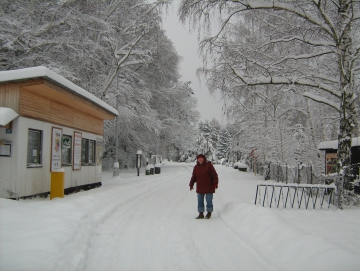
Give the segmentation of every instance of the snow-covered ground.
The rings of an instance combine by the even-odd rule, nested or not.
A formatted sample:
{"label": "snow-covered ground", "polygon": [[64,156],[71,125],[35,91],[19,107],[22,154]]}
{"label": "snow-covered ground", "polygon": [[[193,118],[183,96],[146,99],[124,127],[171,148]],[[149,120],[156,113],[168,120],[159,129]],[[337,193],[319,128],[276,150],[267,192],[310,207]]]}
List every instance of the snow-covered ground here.
{"label": "snow-covered ground", "polygon": [[214,212],[211,220],[196,220],[197,211],[196,195],[194,191],[190,192],[188,185],[193,165],[187,164],[168,163],[163,166],[161,175],[145,176],[143,171],[139,178],[133,170],[122,171],[119,178],[112,178],[111,173],[103,173],[103,187],[67,196],[63,199],[48,200],[40,199],[14,201],[0,198],[0,270],[360,270],[360,221],[359,210],[349,210],[341,211],[334,208],[319,210],[275,209],[266,208],[253,204],[257,182],[261,179],[252,174],[220,166],[216,166],[220,179],[219,188],[214,196]]}

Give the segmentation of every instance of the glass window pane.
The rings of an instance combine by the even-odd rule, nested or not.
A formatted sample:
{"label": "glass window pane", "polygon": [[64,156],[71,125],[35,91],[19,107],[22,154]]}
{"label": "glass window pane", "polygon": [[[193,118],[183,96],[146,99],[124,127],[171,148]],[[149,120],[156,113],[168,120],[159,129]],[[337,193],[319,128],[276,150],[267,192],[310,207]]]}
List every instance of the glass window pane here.
{"label": "glass window pane", "polygon": [[62,140],[62,164],[65,165],[71,165],[72,163],[72,137],[67,135],[63,135]]}
{"label": "glass window pane", "polygon": [[89,162],[90,164],[94,164],[95,162],[95,141],[92,141],[91,139],[89,146]]}
{"label": "glass window pane", "polygon": [[33,130],[29,130],[28,135],[28,147],[27,160],[27,164],[41,164],[41,131]]}
{"label": "glass window pane", "polygon": [[82,164],[87,164],[88,162],[88,139],[82,139],[81,157],[81,160]]}

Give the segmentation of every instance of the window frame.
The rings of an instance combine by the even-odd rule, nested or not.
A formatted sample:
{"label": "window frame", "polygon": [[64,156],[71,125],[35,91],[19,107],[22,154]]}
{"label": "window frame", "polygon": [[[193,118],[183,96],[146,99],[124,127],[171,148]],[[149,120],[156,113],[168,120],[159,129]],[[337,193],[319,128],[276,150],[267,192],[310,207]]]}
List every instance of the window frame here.
{"label": "window frame", "polygon": [[[40,167],[44,166],[42,165],[43,159],[42,159],[43,141],[43,130],[33,129],[34,128],[30,128],[28,129],[27,148],[27,168],[33,168]],[[38,153],[38,160],[40,160],[36,163],[29,163],[28,159],[29,157],[29,134],[31,131],[39,134],[39,148],[37,149]],[[32,150],[34,150],[33,148]]]}
{"label": "window frame", "polygon": [[[92,166],[96,165],[96,140],[86,139],[88,138],[82,138],[81,151],[81,165],[84,166]],[[82,160],[83,156],[83,142],[86,142],[86,151],[85,149],[86,157],[86,162]],[[90,153],[90,144],[93,144],[93,148],[92,153]],[[90,162],[90,155],[92,155],[92,162]]]}
{"label": "window frame", "polygon": [[[88,143],[88,164],[91,165],[96,165],[96,141],[94,140],[89,140]],[[93,146],[92,153],[90,153],[90,146],[93,142]],[[92,162],[90,162],[90,157],[92,157]]]}
{"label": "window frame", "polygon": [[[89,165],[89,139],[83,138],[82,137],[81,144],[81,164],[82,166],[86,166]],[[85,153],[86,155],[85,160],[87,161],[83,161],[83,142],[86,142],[86,146]]]}

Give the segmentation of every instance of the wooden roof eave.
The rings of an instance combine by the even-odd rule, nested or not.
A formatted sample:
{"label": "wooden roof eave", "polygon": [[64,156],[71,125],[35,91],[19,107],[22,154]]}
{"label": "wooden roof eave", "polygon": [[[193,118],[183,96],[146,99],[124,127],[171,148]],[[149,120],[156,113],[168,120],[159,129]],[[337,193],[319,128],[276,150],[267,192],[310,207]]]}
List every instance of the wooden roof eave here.
{"label": "wooden roof eave", "polygon": [[27,91],[31,92],[32,94],[40,96],[68,107],[73,108],[90,115],[97,119],[106,120],[112,120],[117,116],[112,112],[110,112],[89,100],[85,98],[80,96],[68,89],[66,89],[43,78],[39,78],[25,81],[20,83],[20,90]]}

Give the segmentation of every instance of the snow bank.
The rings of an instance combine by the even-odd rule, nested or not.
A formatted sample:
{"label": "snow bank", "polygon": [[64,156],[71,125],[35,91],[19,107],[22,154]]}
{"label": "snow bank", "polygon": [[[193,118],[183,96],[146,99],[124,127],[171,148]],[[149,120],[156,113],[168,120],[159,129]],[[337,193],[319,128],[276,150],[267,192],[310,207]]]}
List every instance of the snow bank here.
{"label": "snow bank", "polygon": [[258,184],[261,185],[268,185],[266,186],[274,185],[278,187],[282,186],[283,187],[289,187],[287,186],[295,187],[299,187],[299,188],[303,187],[307,187],[318,188],[318,187],[325,188],[334,188],[336,191],[336,186],[334,183],[328,184],[330,185],[314,184],[304,184],[290,183],[286,183],[267,181],[259,181]]}
{"label": "snow bank", "polygon": [[[121,171],[121,177],[111,177],[111,172],[102,174],[108,177],[100,188],[67,196],[63,199],[47,200],[26,200],[14,201],[0,198],[0,270],[99,270],[103,269],[144,270],[236,270],[255,270],[243,264],[233,265],[240,262],[262,263],[274,270],[358,270],[360,265],[360,249],[358,242],[360,219],[359,210],[348,210],[340,211],[333,207],[327,210],[270,209],[253,204],[257,184],[261,179],[250,173],[240,172],[226,167],[215,165],[220,180],[219,187],[214,196],[214,212],[210,221],[198,221],[194,219],[196,211],[196,194],[188,190],[188,182],[191,175],[192,165],[167,162],[162,168],[163,174],[137,177],[135,170]],[[238,245],[255,257],[241,260],[244,255],[233,253]],[[94,238],[102,244],[100,248]]]}
{"label": "snow bank", "polygon": [[[266,261],[277,270],[357,270],[360,265],[359,250],[344,246],[344,244],[333,240],[334,233],[324,228],[324,232],[320,233],[318,228],[312,231],[314,224],[327,226],[320,218],[329,215],[324,213],[318,214],[319,211],[309,211],[272,209],[241,203],[233,202],[228,204],[229,211],[225,211],[220,214],[223,221],[235,232],[238,237],[244,241],[260,255]],[[346,230],[342,228],[344,218],[350,223],[345,211],[332,211],[331,214],[336,222],[338,231]],[[308,224],[309,228],[296,225],[299,219],[291,220],[299,214],[308,218],[301,223]],[[334,229],[334,225],[331,225],[331,229]],[[358,218],[356,220],[360,222]]]}
{"label": "snow bank", "polygon": [[54,270],[63,268],[69,270],[79,269],[83,268],[82,264],[86,258],[87,242],[92,234],[92,230],[94,226],[94,221],[89,217],[88,212],[76,204],[71,204],[67,206],[67,211],[62,208],[59,204],[59,200],[54,200],[45,205],[38,202],[32,202],[12,201],[4,199],[0,199],[0,207],[2,211],[0,215],[1,224],[0,241],[0,270],[41,270]]}
{"label": "snow bank", "polygon": [[249,167],[247,165],[241,162],[237,162],[233,164],[235,165],[233,166],[237,166],[239,168],[246,169]]}
{"label": "snow bank", "polygon": [[96,104],[104,109],[109,112],[117,116],[118,115],[118,111],[112,107],[89,92],[78,86],[67,79],[52,71],[46,67],[42,66],[35,67],[21,69],[6,71],[0,71],[0,83],[30,79],[35,78],[46,78],[64,87],[77,95],[82,97]]}
{"label": "snow bank", "polygon": [[[304,210],[262,207],[254,204],[256,185],[262,182],[260,177],[256,177],[251,173],[234,171],[238,176],[236,180],[226,170],[218,173],[220,177],[219,188],[215,195],[215,204],[221,206],[218,210],[221,220],[242,240],[262,258],[275,270],[358,270],[360,263],[360,250],[357,237],[360,233],[360,210],[338,210],[333,206],[329,209]],[[224,195],[220,193],[224,189]]]}

